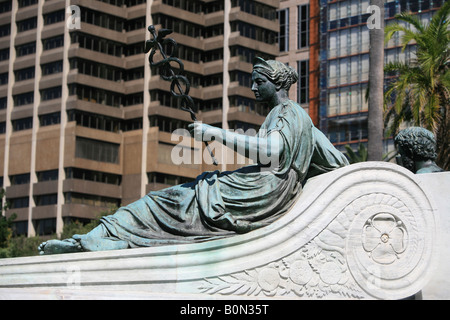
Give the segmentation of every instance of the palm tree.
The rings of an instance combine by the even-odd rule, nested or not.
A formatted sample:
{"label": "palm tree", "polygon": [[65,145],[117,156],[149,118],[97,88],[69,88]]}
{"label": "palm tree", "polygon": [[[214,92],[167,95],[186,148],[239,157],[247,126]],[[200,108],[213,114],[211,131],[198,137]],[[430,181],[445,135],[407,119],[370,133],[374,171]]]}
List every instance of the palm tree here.
{"label": "palm tree", "polygon": [[417,45],[416,58],[407,62],[396,62],[385,64],[386,73],[396,75],[395,79],[390,83],[385,93],[385,125],[388,129],[388,135],[395,135],[402,124],[420,126],[424,127],[436,134],[438,154],[437,165],[449,171],[450,163],[449,151],[450,147],[450,51],[450,1],[448,1],[435,14],[429,23],[422,23],[417,16],[407,13],[396,14],[397,19],[407,23],[403,25],[397,22],[385,27],[385,42],[389,41],[396,33],[403,33],[402,40],[403,51],[412,42]]}
{"label": "palm tree", "polygon": [[377,8],[374,12],[379,15],[374,17],[374,21],[378,20],[378,26],[374,26],[370,27],[369,35],[370,39],[369,66],[370,70],[369,75],[368,118],[368,160],[373,161],[381,161],[383,149],[383,100],[384,72],[383,68],[384,64],[384,0],[370,0],[370,7]]}
{"label": "palm tree", "polygon": [[368,153],[367,148],[363,145],[365,144],[360,143],[358,147],[358,150],[355,152],[349,144],[345,145],[346,153],[348,159],[351,164],[362,162],[364,162],[368,160]]}

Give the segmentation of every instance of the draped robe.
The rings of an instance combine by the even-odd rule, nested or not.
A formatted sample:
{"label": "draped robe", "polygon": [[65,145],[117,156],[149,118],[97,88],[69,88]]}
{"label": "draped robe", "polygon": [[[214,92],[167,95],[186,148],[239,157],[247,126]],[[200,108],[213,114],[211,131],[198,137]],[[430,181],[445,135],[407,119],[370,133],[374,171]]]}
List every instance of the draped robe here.
{"label": "draped robe", "polygon": [[312,176],[333,170],[348,164],[347,160],[313,124],[310,118],[301,106],[290,100],[273,108],[259,130],[258,136],[263,138],[278,130],[284,142],[284,151],[276,166],[268,166],[260,163],[243,167],[237,170],[224,172],[216,171],[202,173],[195,181],[157,191],[153,191],[137,201],[119,209],[115,214],[104,217],[100,221],[109,239],[127,241],[130,247],[138,247],[203,241],[248,232],[269,224],[285,213],[301,190],[306,179]]}

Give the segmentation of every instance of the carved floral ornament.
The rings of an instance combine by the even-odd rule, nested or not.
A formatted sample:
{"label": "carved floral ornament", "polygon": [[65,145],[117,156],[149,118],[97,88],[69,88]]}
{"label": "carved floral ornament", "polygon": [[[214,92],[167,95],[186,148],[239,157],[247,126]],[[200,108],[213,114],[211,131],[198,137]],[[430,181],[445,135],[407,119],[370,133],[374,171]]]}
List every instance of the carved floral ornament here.
{"label": "carved floral ornament", "polygon": [[261,268],[257,268],[233,274],[212,278],[204,279],[202,285],[198,288],[201,292],[211,294],[258,296],[295,296],[307,298],[321,298],[331,295],[335,295],[347,298],[362,298],[364,295],[351,276],[344,258],[340,252],[324,250],[313,240],[295,253],[278,261],[273,262]]}
{"label": "carved floral ornament", "polygon": [[406,249],[408,235],[405,227],[401,220],[388,213],[380,213],[367,220],[367,221],[363,228],[362,235],[362,244],[364,249],[375,262],[382,264],[390,264],[395,262]]}

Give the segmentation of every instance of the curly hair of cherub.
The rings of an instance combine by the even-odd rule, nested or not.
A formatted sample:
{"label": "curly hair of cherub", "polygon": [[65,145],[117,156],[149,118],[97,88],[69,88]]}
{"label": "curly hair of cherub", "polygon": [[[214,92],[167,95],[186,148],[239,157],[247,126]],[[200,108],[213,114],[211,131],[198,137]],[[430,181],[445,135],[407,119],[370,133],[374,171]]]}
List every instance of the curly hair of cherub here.
{"label": "curly hair of cherub", "polygon": [[298,81],[298,74],[296,70],[289,66],[279,61],[273,60],[265,60],[259,57],[256,57],[253,62],[253,70],[267,77],[271,82],[284,89],[288,92],[292,85]]}
{"label": "curly hair of cherub", "polygon": [[400,147],[414,160],[433,160],[433,161],[437,158],[436,147],[436,141],[433,133],[425,128],[419,127],[410,127],[400,131],[397,135],[394,140],[395,145]]}

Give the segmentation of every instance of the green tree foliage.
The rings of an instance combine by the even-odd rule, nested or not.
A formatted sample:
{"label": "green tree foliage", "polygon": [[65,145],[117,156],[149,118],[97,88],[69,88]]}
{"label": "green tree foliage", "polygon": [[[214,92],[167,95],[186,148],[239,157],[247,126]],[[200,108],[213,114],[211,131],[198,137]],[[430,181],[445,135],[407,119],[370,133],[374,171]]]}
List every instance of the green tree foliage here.
{"label": "green tree foliage", "polygon": [[96,219],[91,220],[91,222],[84,224],[76,220],[71,223],[67,224],[65,224],[63,230],[61,234],[61,239],[65,239],[70,238],[75,234],[85,234],[87,233],[99,225],[101,217],[112,214],[117,211],[118,208],[115,206],[113,206],[107,210],[100,212]]}
{"label": "green tree foliage", "polygon": [[395,135],[403,123],[421,126],[431,131],[436,135],[438,153],[437,164],[446,170],[450,170],[450,133],[448,129],[450,125],[450,1],[447,1],[428,23],[422,23],[418,16],[408,13],[403,13],[396,15],[397,19],[407,25],[403,25],[398,22],[385,26],[385,40],[389,41],[396,33],[401,33],[403,50],[411,43],[416,43],[417,48],[416,59],[408,62],[393,62],[385,65],[385,73],[397,76],[390,84],[385,93],[385,125],[388,129],[387,135]]}
{"label": "green tree foliage", "polygon": [[364,144],[360,143],[356,152],[352,149],[350,145],[345,145],[346,153],[347,157],[349,160],[350,164],[358,163],[359,162],[363,162],[367,161],[368,155],[368,151]]}
{"label": "green tree foliage", "polygon": [[[49,239],[48,237],[43,238],[39,236],[31,237],[22,236],[12,237],[12,231],[11,224],[14,219],[11,215],[11,218],[7,219],[3,217],[0,218],[0,234],[3,234],[3,230],[7,230],[4,232],[6,241],[4,242],[4,246],[0,246],[0,258],[20,257],[29,256],[34,256],[39,254],[38,249],[39,244]],[[70,238],[75,234],[83,234],[87,233],[97,226],[99,225],[101,217],[112,214],[117,211],[117,207],[112,207],[107,210],[100,212],[97,218],[86,224],[84,224],[77,220],[74,221],[65,225],[61,234],[62,239]],[[49,237],[51,239],[56,239],[57,235],[55,234]],[[10,221],[7,223],[4,221]]]}
{"label": "green tree foliage", "polygon": [[5,199],[5,190],[1,188],[0,193],[0,200],[3,204],[0,207],[0,258],[8,257],[11,253],[10,246],[10,242],[13,234],[12,229],[12,224],[17,215],[14,213],[8,217],[6,217],[5,212],[8,208],[8,204]]}

